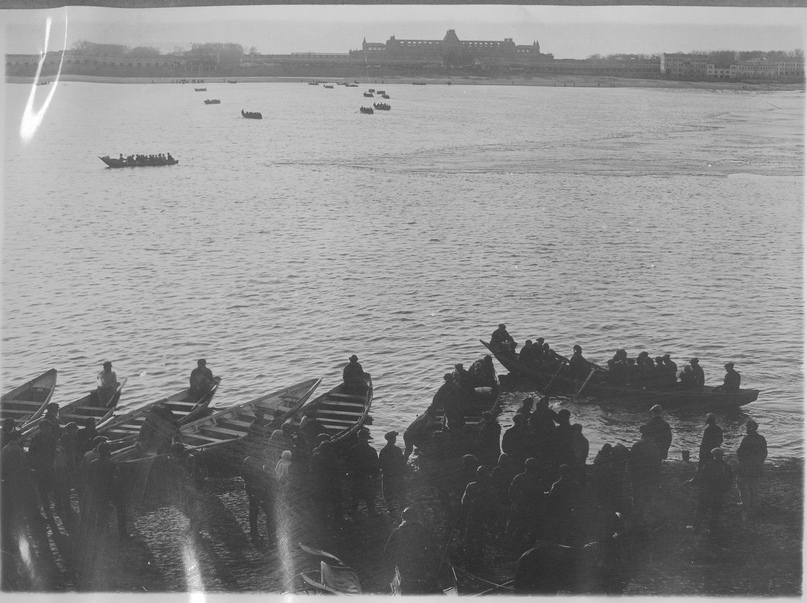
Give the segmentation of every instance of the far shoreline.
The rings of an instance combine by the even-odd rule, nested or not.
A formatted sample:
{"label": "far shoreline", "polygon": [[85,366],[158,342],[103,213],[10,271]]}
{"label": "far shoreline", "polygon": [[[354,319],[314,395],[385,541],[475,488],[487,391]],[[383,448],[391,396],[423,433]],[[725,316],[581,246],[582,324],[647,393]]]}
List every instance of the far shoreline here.
{"label": "far shoreline", "polygon": [[[236,83],[286,83],[307,84],[311,82],[340,84],[346,82],[355,82],[361,85],[389,84],[423,85],[441,85],[524,86],[600,88],[658,88],[681,89],[771,91],[805,91],[805,82],[784,83],[780,82],[695,81],[631,78],[609,76],[561,75],[525,78],[491,78],[454,76],[413,78],[397,76],[366,78],[312,76],[302,77],[259,76],[254,77],[212,76],[185,78],[185,85]],[[119,84],[171,84],[182,85],[179,77],[126,77],[63,75],[58,80],[64,82]],[[6,76],[5,84],[34,84],[35,80],[29,77]],[[41,79],[49,84],[54,83],[55,77]]]}

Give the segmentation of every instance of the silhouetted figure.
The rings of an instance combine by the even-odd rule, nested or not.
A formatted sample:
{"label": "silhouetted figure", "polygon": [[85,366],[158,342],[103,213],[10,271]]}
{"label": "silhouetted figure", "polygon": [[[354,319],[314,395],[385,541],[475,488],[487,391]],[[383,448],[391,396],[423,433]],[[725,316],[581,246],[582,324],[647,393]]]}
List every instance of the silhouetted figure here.
{"label": "silhouetted figure", "polygon": [[431,542],[434,536],[417,520],[414,508],[408,507],[401,512],[402,521],[389,536],[382,555],[382,562],[395,564],[400,576],[400,590],[402,595],[418,595],[435,594],[440,592],[437,583],[437,572],[441,563]]}
{"label": "silhouetted figure", "polygon": [[364,394],[367,390],[367,383],[365,379],[365,374],[362,366],[358,361],[357,355],[350,355],[349,362],[343,369],[343,380],[345,392],[353,394]]}
{"label": "silhouetted figure", "polygon": [[36,494],[28,459],[20,444],[21,436],[20,431],[12,431],[6,437],[6,442],[0,454],[0,476],[3,480],[0,484],[0,536],[2,536],[2,547],[4,551],[17,550],[20,543],[25,541],[26,528],[34,523],[43,521],[37,510]]}
{"label": "silhouetted figure", "polygon": [[723,449],[716,448],[711,451],[712,459],[703,465],[694,479],[694,482],[699,489],[698,499],[695,522],[690,528],[699,529],[708,514],[709,529],[716,529],[718,522],[718,518],[722,505],[724,495],[730,490],[733,479],[733,473],[731,469],[723,460]]}
{"label": "silhouetted figure", "polygon": [[354,515],[358,513],[359,502],[363,501],[370,516],[378,515],[375,507],[376,487],[376,482],[380,468],[377,452],[369,444],[370,437],[369,430],[363,429],[358,432],[358,443],[349,449],[347,461],[348,469],[351,474],[351,511]]}
{"label": "silhouetted figure", "polygon": [[89,463],[88,472],[88,498],[89,508],[86,517],[88,524],[81,527],[94,533],[103,534],[107,531],[110,504],[115,505],[119,534],[126,535],[125,498],[122,494],[118,466],[111,458],[111,445],[107,442],[101,442],[98,446],[98,458]]}
{"label": "silhouetted figure", "polygon": [[552,486],[547,495],[547,501],[548,505],[547,514],[548,531],[550,539],[561,544],[572,545],[577,537],[577,517],[582,500],[582,490],[579,484],[573,477],[573,470],[571,466],[564,464],[559,467],[560,478]]}
{"label": "silhouetted figure", "polygon": [[476,361],[469,369],[469,373],[473,381],[474,387],[497,387],[497,381],[496,374],[491,355],[486,355],[481,359]]}
{"label": "silhouetted figure", "polygon": [[432,405],[443,409],[446,427],[452,435],[456,437],[460,435],[465,424],[465,417],[462,402],[463,395],[459,387],[454,381],[451,373],[444,374],[444,382],[438,390],[432,401]]}
{"label": "silhouetted figure", "polygon": [[462,390],[467,393],[474,393],[474,382],[469,372],[465,370],[462,363],[456,364],[452,375],[455,382],[460,388]]}
{"label": "silhouetted figure", "polygon": [[531,434],[527,421],[527,417],[523,414],[514,414],[513,419],[514,425],[506,430],[503,435],[501,445],[501,450],[509,455],[516,467],[521,468],[531,451]]}
{"label": "silhouetted figure", "polygon": [[189,390],[190,395],[195,399],[200,399],[208,393],[214,387],[215,383],[214,377],[212,372],[206,365],[206,359],[198,359],[197,366],[191,373],[189,380],[190,385]]}
{"label": "silhouetted figure", "polygon": [[656,498],[660,484],[662,460],[660,452],[655,444],[648,436],[646,426],[642,425],[640,429],[641,439],[632,446],[628,466],[631,475],[634,497],[634,502],[640,515],[647,511]]}
{"label": "silhouetted figure", "polygon": [[141,426],[139,433],[139,442],[143,451],[150,454],[162,454],[168,452],[173,438],[178,431],[179,421],[170,409],[162,404],[155,404],[150,410]]}
{"label": "silhouetted figure", "polygon": [[505,324],[501,323],[496,330],[492,333],[489,345],[494,350],[514,357],[517,344],[510,335],[507,330]]}
{"label": "silhouetted figure", "polygon": [[405,443],[404,459],[408,460],[412,453],[415,446],[422,445],[429,441],[433,438],[435,432],[441,429],[441,425],[437,419],[436,412],[436,407],[432,404],[408,426],[403,435],[404,445]]}
{"label": "silhouetted figure", "polygon": [[256,407],[254,411],[254,418],[248,428],[248,435],[257,438],[263,438],[267,436],[266,431],[268,427],[268,423],[265,417],[265,410],[260,407]]}
{"label": "silhouetted figure", "polygon": [[571,378],[581,381],[585,381],[592,370],[590,363],[582,356],[582,347],[576,344],[573,348],[573,354],[569,360],[568,370]]}
{"label": "silhouetted figure", "polygon": [[651,420],[645,424],[647,431],[647,435],[656,445],[663,459],[667,459],[672,440],[672,431],[670,426],[662,417],[662,407],[657,404],[650,408]]}
{"label": "silhouetted figure", "polygon": [[716,387],[714,391],[721,391],[727,393],[736,393],[740,391],[741,376],[734,368],[734,362],[729,362],[724,365],[726,372],[723,384],[720,386]]}
{"label": "silhouetted figure", "polygon": [[706,427],[703,434],[699,450],[699,455],[698,468],[700,469],[703,465],[712,460],[711,450],[722,446],[724,438],[723,435],[723,430],[716,422],[716,416],[712,413],[708,413],[706,417]]}
{"label": "silhouetted figure", "polygon": [[112,363],[108,361],[103,363],[102,371],[97,374],[94,404],[100,406],[105,406],[116,392],[119,385],[115,371],[112,370]]}
{"label": "silhouetted figure", "polygon": [[693,388],[697,391],[702,390],[705,383],[705,377],[703,369],[699,364],[699,358],[694,358],[690,360],[690,364],[692,368],[693,378]]}
{"label": "silhouetted figure", "polygon": [[516,414],[523,414],[528,417],[530,416],[533,410],[534,398],[528,396],[523,399],[520,407],[516,410]]}
{"label": "silhouetted figure", "polygon": [[510,503],[506,533],[512,541],[517,550],[523,550],[533,543],[538,536],[539,522],[544,514],[546,509],[545,497],[546,485],[539,471],[538,462],[533,457],[525,460],[524,471],[513,478],[509,488],[509,497]]}
{"label": "silhouetted figure", "polygon": [[3,418],[2,427],[2,431],[0,431],[0,451],[8,441],[8,436],[14,431],[15,427],[15,422],[14,418],[10,417]]}
{"label": "silhouetted figure", "polygon": [[385,434],[386,444],[378,454],[378,457],[382,475],[382,490],[388,512],[392,512],[397,507],[402,509],[405,505],[406,496],[405,485],[406,462],[402,450],[396,446],[398,431],[390,431]]}
{"label": "silhouetted figure", "polygon": [[515,465],[510,457],[507,453],[501,453],[498,459],[497,463],[491,471],[491,478],[493,485],[497,492],[499,499],[500,506],[507,508],[510,506],[510,502],[509,489],[513,479],[518,474]]}
{"label": "silhouetted figure", "polygon": [[758,488],[757,481],[761,477],[764,464],[767,457],[767,444],[765,438],[757,432],[759,426],[754,420],[749,420],[746,425],[746,434],[743,438],[737,451],[739,466],[737,484],[743,509],[749,514],[755,514],[758,508]]}
{"label": "silhouetted figure", "polygon": [[470,569],[481,567],[483,560],[484,546],[490,537],[492,528],[496,525],[498,516],[498,497],[491,481],[489,471],[484,467],[478,467],[476,474],[476,480],[467,485],[461,501],[461,523],[464,528],[466,567]]}
{"label": "silhouetted figure", "polygon": [[31,440],[28,451],[28,460],[33,472],[34,481],[43,511],[48,518],[52,517],[50,494],[54,487],[54,463],[57,452],[57,440],[54,434],[52,423],[43,419],[39,424],[39,430]]}
{"label": "silhouetted figure", "polygon": [[476,437],[476,456],[482,464],[486,465],[496,463],[501,453],[500,441],[501,437],[501,427],[493,413],[489,411],[485,411],[482,415],[482,424]]}
{"label": "silhouetted figure", "polygon": [[309,475],[313,496],[313,500],[319,516],[324,522],[333,521],[341,522],[343,518],[342,513],[342,496],[339,476],[341,472],[339,463],[333,443],[327,440],[321,442],[313,452],[309,462]]}

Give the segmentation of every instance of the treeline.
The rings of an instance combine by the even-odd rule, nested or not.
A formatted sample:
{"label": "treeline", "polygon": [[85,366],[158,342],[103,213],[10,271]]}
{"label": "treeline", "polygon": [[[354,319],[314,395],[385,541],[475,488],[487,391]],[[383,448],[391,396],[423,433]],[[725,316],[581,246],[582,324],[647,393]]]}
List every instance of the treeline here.
{"label": "treeline", "polygon": [[695,51],[688,54],[706,56],[710,62],[719,66],[723,65],[727,66],[733,63],[742,62],[755,59],[765,59],[770,62],[800,60],[804,60],[804,53],[802,49],[797,49],[790,51],[763,51],[759,50],[751,51],[735,51],[731,50],[711,51]]}
{"label": "treeline", "polygon": [[[164,54],[157,48],[145,46],[140,46],[133,48],[124,45],[114,44],[100,44],[82,40],[73,44],[73,50],[80,54],[89,56],[126,57],[160,57]],[[189,53],[197,55],[218,55],[223,58],[239,58],[245,54],[242,45],[231,43],[205,43],[203,44],[192,44]],[[170,54],[187,54],[187,50],[176,46]]]}

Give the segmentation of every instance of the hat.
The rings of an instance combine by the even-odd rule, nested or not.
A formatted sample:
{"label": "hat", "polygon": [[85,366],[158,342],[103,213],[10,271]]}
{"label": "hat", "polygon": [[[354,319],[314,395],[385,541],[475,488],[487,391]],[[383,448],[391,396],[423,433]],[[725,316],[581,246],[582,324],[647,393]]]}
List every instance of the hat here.
{"label": "hat", "polygon": [[92,441],[93,446],[96,447],[100,444],[108,441],[108,437],[99,435],[95,437]]}
{"label": "hat", "polygon": [[746,424],[747,429],[755,430],[759,427],[758,423],[752,420],[749,420]]}
{"label": "hat", "polygon": [[105,368],[110,367],[110,368],[112,367],[112,363],[109,361],[107,361],[103,363],[103,367]]}
{"label": "hat", "polygon": [[670,359],[670,354],[666,354],[661,358],[665,360],[667,359]]}
{"label": "hat", "polygon": [[462,363],[458,363],[454,365],[454,368],[458,370],[462,370],[464,368]]}
{"label": "hat", "polygon": [[500,323],[498,326],[499,328],[506,329],[506,325],[504,323]]}
{"label": "hat", "polygon": [[540,468],[540,464],[538,460],[532,457],[526,459],[524,465],[526,470],[527,469],[536,469]]}
{"label": "hat", "polygon": [[397,431],[388,431],[384,436],[387,441],[391,441],[395,439],[399,434]]}
{"label": "hat", "polygon": [[650,413],[655,415],[656,414],[661,414],[662,410],[662,407],[658,404],[654,404],[650,409]]}
{"label": "hat", "polygon": [[722,457],[724,453],[723,449],[719,447],[715,447],[717,448],[714,448],[710,451],[712,456],[715,457]]}
{"label": "hat", "polygon": [[574,351],[578,351],[582,352],[582,350],[581,346],[577,345],[574,345],[573,348]]}
{"label": "hat", "polygon": [[351,355],[349,359],[351,361],[358,361],[358,357],[354,354],[355,355]]}
{"label": "hat", "polygon": [[373,439],[368,428],[361,428],[358,433],[357,435],[359,439],[367,440],[371,440]]}
{"label": "hat", "polygon": [[197,365],[199,366],[203,366],[206,364],[206,360],[204,359],[200,359],[197,361]]}
{"label": "hat", "polygon": [[479,461],[475,456],[471,454],[467,454],[462,457],[462,465],[466,467],[471,466],[479,466]]}
{"label": "hat", "polygon": [[318,435],[317,434],[316,440],[315,440],[318,444],[325,441],[329,441],[331,437],[331,436],[326,433],[322,433]]}
{"label": "hat", "polygon": [[569,410],[567,409],[561,409],[557,414],[560,419],[562,417],[569,418],[571,414]]}
{"label": "hat", "polygon": [[714,413],[708,413],[706,416],[706,422],[709,423],[713,423],[716,421],[716,417]]}
{"label": "hat", "polygon": [[46,410],[59,410],[59,404],[54,402],[50,402],[46,407]]}
{"label": "hat", "polygon": [[453,376],[452,373],[447,373],[445,374],[444,375],[444,380],[448,381],[453,380]]}
{"label": "hat", "polygon": [[734,363],[733,362],[729,362],[724,365],[724,368],[732,368],[734,367]]}
{"label": "hat", "polygon": [[699,363],[699,359],[697,358],[693,358],[690,360],[690,364],[697,364]]}

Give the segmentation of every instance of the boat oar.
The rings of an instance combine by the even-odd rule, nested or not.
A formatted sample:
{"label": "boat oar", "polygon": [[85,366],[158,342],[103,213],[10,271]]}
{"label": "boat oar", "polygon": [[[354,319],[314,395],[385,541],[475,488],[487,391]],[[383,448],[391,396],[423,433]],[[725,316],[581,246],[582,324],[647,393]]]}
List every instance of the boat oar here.
{"label": "boat oar", "polygon": [[547,391],[549,387],[554,381],[556,377],[557,377],[568,361],[564,357],[563,361],[556,372],[550,380],[543,389],[542,388],[541,394],[543,394]]}
{"label": "boat oar", "polygon": [[596,368],[592,368],[588,376],[581,387],[575,395],[574,394],[574,399],[578,398],[581,394],[597,370]]}

